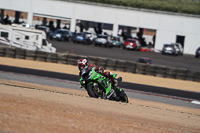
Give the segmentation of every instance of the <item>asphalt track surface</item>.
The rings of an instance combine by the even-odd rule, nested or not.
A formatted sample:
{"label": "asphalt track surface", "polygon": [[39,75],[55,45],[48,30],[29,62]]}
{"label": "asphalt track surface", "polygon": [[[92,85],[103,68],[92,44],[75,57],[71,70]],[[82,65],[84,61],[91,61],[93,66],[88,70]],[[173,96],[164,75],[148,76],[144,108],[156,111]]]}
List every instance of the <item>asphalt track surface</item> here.
{"label": "asphalt track surface", "polygon": [[153,65],[157,65],[170,67],[186,69],[193,71],[200,71],[200,58],[195,58],[194,55],[172,56],[174,55],[163,55],[159,53],[151,52],[145,52],[126,50],[121,49],[123,48],[119,48],[113,47],[114,48],[109,48],[94,46],[94,44],[88,45],[80,43],[76,43],[64,41],[64,42],[53,40],[49,40],[53,45],[53,46],[57,48],[57,52],[62,53],[74,53],[80,55],[84,55],[88,56],[88,55],[92,56],[109,58],[121,60],[130,61],[135,61],[140,57],[147,57],[152,59],[153,63]]}
{"label": "asphalt track surface", "polygon": [[[153,93],[153,95],[165,95],[165,97],[172,97],[176,99],[179,99],[187,101],[198,100],[200,100],[200,93],[196,92],[186,91],[174,89],[153,86],[138,84],[126,82],[122,82],[120,85],[121,87],[129,90],[138,91],[146,93]],[[33,69],[17,67],[2,65],[0,65],[0,71],[17,73],[22,74],[32,75],[44,77],[59,79],[63,80],[74,81],[76,82],[80,80],[79,79],[77,75],[66,74],[62,73],[47,71]]]}

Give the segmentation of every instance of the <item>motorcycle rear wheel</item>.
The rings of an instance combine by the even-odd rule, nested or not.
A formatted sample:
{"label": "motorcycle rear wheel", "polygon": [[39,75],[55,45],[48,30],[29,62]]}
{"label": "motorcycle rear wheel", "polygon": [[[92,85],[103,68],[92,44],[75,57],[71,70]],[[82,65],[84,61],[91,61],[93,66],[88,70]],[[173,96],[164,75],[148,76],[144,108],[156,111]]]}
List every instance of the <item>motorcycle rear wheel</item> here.
{"label": "motorcycle rear wheel", "polygon": [[122,90],[121,92],[120,101],[126,103],[128,103],[128,97],[124,91]]}

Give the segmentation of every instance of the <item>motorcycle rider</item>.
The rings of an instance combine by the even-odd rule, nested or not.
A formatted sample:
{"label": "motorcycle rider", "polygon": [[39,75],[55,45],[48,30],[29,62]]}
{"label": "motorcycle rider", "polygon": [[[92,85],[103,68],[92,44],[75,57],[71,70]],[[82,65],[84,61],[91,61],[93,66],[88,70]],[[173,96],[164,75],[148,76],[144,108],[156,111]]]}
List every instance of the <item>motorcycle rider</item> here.
{"label": "motorcycle rider", "polygon": [[[89,66],[88,60],[86,59],[80,59],[78,62],[78,67],[80,72],[79,73],[79,77],[81,77],[82,72],[83,68],[88,67],[95,67],[95,70],[96,72],[101,74],[105,76],[106,77],[107,77],[113,81],[115,85],[116,88],[119,89],[118,83],[117,78],[116,80],[113,76],[113,73],[108,71],[104,72],[104,71],[103,67],[98,67],[97,65],[91,64]],[[106,86],[108,85],[103,85],[107,88]],[[110,93],[109,91],[108,96]]]}

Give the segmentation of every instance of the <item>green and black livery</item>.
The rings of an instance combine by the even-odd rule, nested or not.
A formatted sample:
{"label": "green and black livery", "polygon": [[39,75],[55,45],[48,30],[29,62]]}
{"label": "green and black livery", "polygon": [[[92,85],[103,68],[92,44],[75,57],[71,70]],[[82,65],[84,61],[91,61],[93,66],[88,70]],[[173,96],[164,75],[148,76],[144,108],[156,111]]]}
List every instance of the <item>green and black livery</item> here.
{"label": "green and black livery", "polygon": [[[82,71],[81,77],[80,80],[79,80],[83,88],[84,87],[88,93],[89,96],[95,98],[109,99],[110,100],[119,101],[123,102],[128,103],[128,98],[126,94],[121,87],[120,89],[119,89],[115,87],[115,86],[112,80],[106,77],[102,74],[98,73],[95,71],[95,67],[85,67]],[[123,81],[121,77],[117,79],[119,83],[120,82]],[[113,77],[114,78],[118,75],[116,74],[114,74]]]}

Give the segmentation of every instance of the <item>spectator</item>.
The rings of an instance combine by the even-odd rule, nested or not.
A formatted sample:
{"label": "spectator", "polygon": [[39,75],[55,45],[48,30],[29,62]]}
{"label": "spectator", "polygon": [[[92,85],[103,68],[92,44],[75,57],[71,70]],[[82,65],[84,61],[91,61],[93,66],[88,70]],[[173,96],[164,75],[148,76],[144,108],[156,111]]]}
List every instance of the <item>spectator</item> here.
{"label": "spectator", "polygon": [[119,29],[118,36],[122,36],[122,29]]}
{"label": "spectator", "polygon": [[54,23],[52,20],[50,21],[49,22],[49,26],[48,26],[52,32],[53,31],[55,30]]}
{"label": "spectator", "polygon": [[8,13],[5,18],[3,20],[3,24],[7,24],[5,25],[10,24],[11,24],[11,21],[9,19]]}
{"label": "spectator", "polygon": [[156,36],[155,33],[152,39],[153,43],[153,48],[155,45]]}

